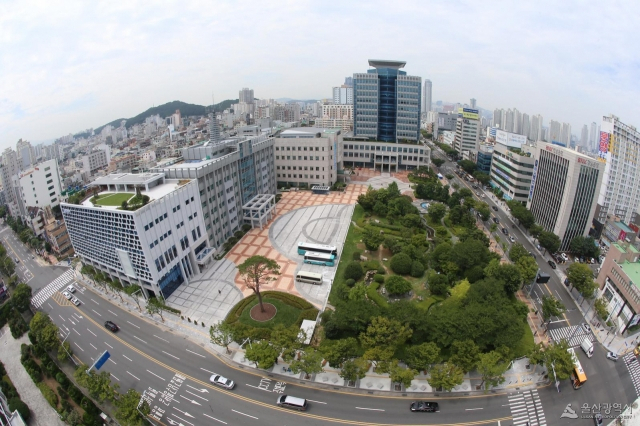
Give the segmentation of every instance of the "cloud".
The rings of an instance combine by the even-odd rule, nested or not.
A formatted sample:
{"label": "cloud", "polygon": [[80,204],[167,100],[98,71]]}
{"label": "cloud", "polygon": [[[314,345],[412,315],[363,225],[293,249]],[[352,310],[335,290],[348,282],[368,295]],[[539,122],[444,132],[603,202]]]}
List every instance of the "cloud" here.
{"label": "cloud", "polygon": [[473,96],[484,109],[515,107],[529,114],[571,123],[575,130],[611,111],[630,124],[639,116],[639,49],[634,41],[639,9],[633,1],[602,4],[576,1],[500,2],[431,2],[408,0],[393,3],[377,0],[351,2],[337,1],[312,2],[308,1],[190,1],[154,3],[139,1],[115,2],[64,2],[16,1],[4,3],[0,23],[0,143],[13,145],[17,139],[42,140],[101,125],[119,117],[135,115],[149,107],[176,99],[198,104],[209,104],[213,92],[217,100],[236,98],[241,87],[252,87],[259,98],[330,98],[331,87],[342,83],[345,76],[368,70],[368,58],[407,60],[406,72],[433,80],[434,100],[466,102]]}

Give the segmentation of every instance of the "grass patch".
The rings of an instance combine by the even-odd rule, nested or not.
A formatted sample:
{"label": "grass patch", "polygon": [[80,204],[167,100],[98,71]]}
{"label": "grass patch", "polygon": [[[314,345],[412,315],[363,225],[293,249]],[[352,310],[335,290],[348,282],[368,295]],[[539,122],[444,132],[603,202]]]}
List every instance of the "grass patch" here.
{"label": "grass patch", "polygon": [[389,305],[386,299],[381,295],[377,291],[380,285],[380,284],[376,282],[372,282],[367,288],[367,295],[369,299],[373,301],[380,307],[386,309]]}
{"label": "grass patch", "polygon": [[251,308],[259,303],[257,298],[246,306],[239,318],[239,322],[257,328],[270,328],[277,324],[282,324],[287,327],[295,324],[298,316],[303,311],[287,304],[283,301],[276,299],[263,296],[263,303],[269,303],[275,306],[277,310],[276,316],[270,320],[263,322],[258,322],[251,319],[250,314]]}
{"label": "grass patch", "polygon": [[[345,280],[343,277],[345,269],[349,262],[351,262],[353,258],[353,254],[357,249],[357,244],[362,238],[362,231],[351,223],[347,234],[342,252],[340,255],[340,260],[337,268],[332,291],[329,298],[330,303],[335,304],[337,301],[334,295],[334,290],[337,286],[337,284],[344,284]],[[358,204],[356,204],[352,217],[352,221],[356,222],[364,216],[364,209]]]}
{"label": "grass patch", "polygon": [[121,206],[122,202],[128,200],[136,194],[133,193],[115,193],[109,194],[102,195],[96,200],[94,204],[98,205],[107,206]]}
{"label": "grass patch", "polygon": [[522,325],[524,333],[520,341],[514,346],[512,354],[512,358],[515,359],[525,356],[529,355],[535,346],[533,333],[530,328],[527,322],[525,320]]}
{"label": "grass patch", "polygon": [[444,300],[446,298],[439,296],[434,296],[432,295],[417,303],[417,306],[427,312],[428,310],[433,304],[438,303]]}

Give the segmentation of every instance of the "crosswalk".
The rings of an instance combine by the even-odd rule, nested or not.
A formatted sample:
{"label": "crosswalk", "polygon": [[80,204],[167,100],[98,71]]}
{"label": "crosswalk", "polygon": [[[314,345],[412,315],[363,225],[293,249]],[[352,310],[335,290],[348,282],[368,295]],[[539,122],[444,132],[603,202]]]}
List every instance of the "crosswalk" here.
{"label": "crosswalk", "polygon": [[569,345],[571,347],[575,347],[580,346],[583,341],[587,338],[593,343],[595,339],[591,331],[587,332],[579,325],[573,325],[575,326],[570,326],[549,330],[549,335],[556,343],[562,340],[569,340],[570,338]]}
{"label": "crosswalk", "polygon": [[74,277],[74,269],[70,269],[64,273],[53,281],[40,290],[37,294],[32,297],[31,303],[36,309],[40,307],[46,300],[69,283]]}
{"label": "crosswalk", "polygon": [[629,371],[633,385],[639,397],[640,395],[640,364],[636,356],[632,353],[624,355],[623,359],[626,366]]}
{"label": "crosswalk", "polygon": [[533,426],[544,426],[547,424],[541,402],[537,390],[533,389],[508,395],[510,409],[514,426],[526,425]]}

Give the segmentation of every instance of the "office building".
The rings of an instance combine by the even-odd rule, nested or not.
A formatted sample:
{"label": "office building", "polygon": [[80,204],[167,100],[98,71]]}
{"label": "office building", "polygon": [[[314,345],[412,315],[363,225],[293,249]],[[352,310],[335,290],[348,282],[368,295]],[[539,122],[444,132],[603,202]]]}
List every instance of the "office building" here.
{"label": "office building", "polygon": [[493,150],[491,162],[490,182],[491,186],[499,188],[503,193],[503,197],[507,200],[515,200],[526,204],[529,195],[529,191],[533,174],[534,162],[532,146],[526,145],[526,139],[522,136],[497,129],[496,132],[496,142]]}
{"label": "office building", "polygon": [[16,149],[18,161],[20,169],[24,169],[28,168],[35,163],[35,152],[30,142],[20,139],[16,145]]}
{"label": "office building", "polygon": [[597,150],[597,143],[599,136],[598,127],[596,123],[592,122],[590,126],[589,143],[589,148],[591,152],[596,152]]}
{"label": "office building", "polygon": [[351,134],[345,134],[344,138],[342,159],[345,167],[354,167],[369,168],[385,172],[395,172],[401,170],[410,170],[415,169],[421,166],[429,166],[430,162],[430,149],[423,145],[371,142],[364,138],[355,137]]}
{"label": "office building", "polygon": [[19,173],[19,165],[16,152],[10,148],[6,148],[2,156],[2,163],[0,166],[0,177],[2,181],[3,190],[5,194],[5,201],[11,215],[17,217],[20,213],[18,202],[19,196],[19,192],[17,193],[14,184],[13,177]]}
{"label": "office building", "polygon": [[598,139],[598,158],[606,165],[604,175],[603,184],[600,191],[594,225],[600,231],[607,220],[619,220],[627,224],[640,225],[640,216],[638,212],[640,205],[640,134],[635,127],[622,123],[616,115],[611,114],[602,118],[600,135]]}
{"label": "office building", "polygon": [[614,330],[621,334],[629,328],[637,325],[640,321],[640,271],[639,252],[632,244],[620,242],[614,242],[610,246],[596,281],[599,287],[599,296],[604,298],[607,303],[608,318],[603,318],[615,326]]}
{"label": "office building", "polygon": [[322,105],[321,116],[315,119],[315,128],[336,128],[341,129],[345,132],[353,131],[353,105],[338,105],[327,104]]}
{"label": "office building", "polygon": [[569,147],[571,144],[571,127],[569,123],[562,123],[560,141],[565,147]]}
{"label": "office building", "polygon": [[53,207],[60,204],[60,196],[62,192],[62,187],[59,174],[57,160],[53,159],[39,164],[32,168],[20,173],[19,178],[20,191],[22,198],[22,203],[27,207],[36,207],[43,208],[47,206]]}
{"label": "office building", "polygon": [[[168,297],[177,287],[198,275],[208,260],[212,251],[207,245],[207,235],[205,231],[204,214],[199,196],[198,182],[194,179],[167,179],[163,173],[147,173],[143,174],[113,174],[97,179],[90,186],[97,189],[99,197],[95,205],[89,196],[79,204],[62,203],[62,212],[75,252],[83,262],[103,272],[112,279],[120,280],[124,285],[139,284],[146,296],[155,296],[160,299]],[[138,209],[122,210],[118,202],[123,196],[128,197],[129,205],[133,207],[135,198],[142,200],[144,196],[150,197],[146,205],[140,201]],[[116,199],[115,205],[109,205],[109,198]]]}
{"label": "office building", "polygon": [[407,63],[400,61],[376,60],[369,60],[369,65],[374,68],[364,73],[357,73],[353,75],[354,93],[354,137],[364,137],[371,141],[392,142],[396,143],[405,141],[418,143],[420,139],[421,95],[421,77],[411,76],[400,70]]}
{"label": "office building", "polygon": [[493,127],[498,127],[502,128],[502,119],[501,121],[502,115],[502,110],[500,109],[495,109],[493,113],[492,126]]}
{"label": "office building", "polygon": [[430,79],[425,79],[423,85],[423,96],[422,113],[429,113],[432,109],[432,83]]}
{"label": "office building", "polygon": [[536,146],[535,161],[530,191],[527,206],[535,218],[537,223],[546,230],[554,233],[561,238],[560,252],[568,250],[571,242],[575,236],[587,236],[589,231],[596,208],[598,192],[602,182],[604,171],[604,164],[587,156],[570,149],[564,148],[548,143],[538,142]]}
{"label": "office building", "polygon": [[254,90],[252,89],[246,88],[242,88],[239,92],[239,103],[252,104],[254,103]]}
{"label": "office building", "polygon": [[477,160],[476,164],[477,166],[477,170],[486,174],[489,175],[491,174],[491,166],[493,153],[494,149],[494,145],[490,144],[482,143],[479,147],[477,154]]}
{"label": "office building", "polygon": [[478,110],[467,108],[461,108],[460,107],[456,124],[455,138],[453,148],[457,150],[460,155],[463,156],[465,151],[470,155],[474,157],[478,149],[480,129],[481,125],[479,119],[479,114]]}
{"label": "office building", "polygon": [[353,105],[353,87],[344,85],[340,87],[333,87],[333,103],[336,105]]}
{"label": "office building", "polygon": [[111,149],[107,146],[105,146],[106,150],[100,149],[96,149],[82,156],[83,167],[83,171],[88,172],[91,176],[97,171],[108,166],[109,162],[107,151]]}
{"label": "office building", "polygon": [[284,129],[275,139],[275,159],[276,179],[278,187],[292,186],[303,188],[310,188],[314,186],[331,186],[338,180],[338,171],[342,171],[342,150],[343,138],[340,129],[325,129],[310,127]]}
{"label": "office building", "polygon": [[477,102],[475,98],[471,98],[470,101],[470,106],[472,109],[476,109],[477,107]]}
{"label": "office building", "polygon": [[453,147],[455,139],[455,131],[444,131],[442,132],[441,133],[441,137],[442,143],[443,143],[452,147]]}
{"label": "office building", "polygon": [[457,113],[449,112],[437,112],[437,120],[435,123],[433,136],[434,140],[438,138],[442,131],[451,131],[455,132],[457,123],[458,115]]}

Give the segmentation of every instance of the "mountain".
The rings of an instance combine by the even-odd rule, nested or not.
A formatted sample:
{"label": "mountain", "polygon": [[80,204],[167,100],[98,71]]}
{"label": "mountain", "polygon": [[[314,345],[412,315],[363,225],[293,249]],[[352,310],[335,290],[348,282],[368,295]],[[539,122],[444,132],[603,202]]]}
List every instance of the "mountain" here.
{"label": "mountain", "polygon": [[[126,127],[130,127],[136,124],[143,123],[146,118],[153,115],[158,114],[161,118],[165,118],[175,113],[176,110],[179,109],[183,117],[203,115],[211,111],[211,106],[205,106],[187,103],[179,101],[173,101],[168,103],[150,108],[144,112],[130,118],[120,118],[94,129],[94,133],[97,134],[107,125],[111,125],[115,127],[119,127],[122,120],[126,120]],[[236,99],[234,100],[226,100],[214,105],[213,109],[218,112],[228,108],[233,104],[240,101]],[[88,135],[85,133],[79,133],[73,136],[80,138]]]}

